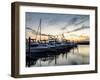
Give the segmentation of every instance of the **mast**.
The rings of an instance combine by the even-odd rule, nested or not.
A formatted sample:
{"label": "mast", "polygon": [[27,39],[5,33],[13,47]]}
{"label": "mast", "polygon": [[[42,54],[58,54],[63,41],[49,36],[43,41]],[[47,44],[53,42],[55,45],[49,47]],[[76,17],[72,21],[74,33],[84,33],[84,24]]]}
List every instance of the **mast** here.
{"label": "mast", "polygon": [[40,43],[41,41],[41,17],[40,20],[40,25],[39,23],[40,31]]}
{"label": "mast", "polygon": [[38,27],[36,35],[36,41],[37,39],[38,33],[40,36],[40,42],[41,40],[41,17],[40,19],[39,26]]}

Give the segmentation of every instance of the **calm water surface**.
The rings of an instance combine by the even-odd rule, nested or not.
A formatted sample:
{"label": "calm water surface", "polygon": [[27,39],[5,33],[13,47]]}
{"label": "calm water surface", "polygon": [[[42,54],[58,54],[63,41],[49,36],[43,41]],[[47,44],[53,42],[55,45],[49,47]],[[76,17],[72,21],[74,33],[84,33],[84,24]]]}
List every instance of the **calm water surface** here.
{"label": "calm water surface", "polygon": [[33,67],[38,66],[36,67],[43,66],[51,66],[66,65],[74,65],[85,64],[89,64],[89,45],[78,45],[77,47],[69,50],[69,52],[61,53],[59,55],[55,55],[54,57],[54,55],[49,57],[44,57],[32,60],[31,63],[30,67],[31,65]]}

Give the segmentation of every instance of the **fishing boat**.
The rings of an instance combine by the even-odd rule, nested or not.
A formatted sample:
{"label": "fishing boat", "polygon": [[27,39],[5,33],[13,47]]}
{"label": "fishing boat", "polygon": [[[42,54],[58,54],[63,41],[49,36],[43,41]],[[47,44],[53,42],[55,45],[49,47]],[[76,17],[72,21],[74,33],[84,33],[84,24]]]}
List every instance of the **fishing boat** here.
{"label": "fishing boat", "polygon": [[[36,38],[35,40],[37,40],[37,36],[39,32],[40,37],[40,41],[38,42],[36,41],[32,42],[30,36],[28,40],[28,45],[26,45],[27,47],[26,46],[26,51],[27,55],[32,54],[33,55],[37,54],[38,55],[40,53],[44,53],[48,51],[49,49],[49,47],[45,44],[41,43],[41,18],[39,24],[37,31]],[[40,33],[39,31],[40,28]]]}
{"label": "fishing boat", "polygon": [[[31,38],[29,38],[28,43],[26,50],[27,54],[30,53],[35,54],[40,53],[44,53],[42,54],[41,55],[45,54],[47,52],[57,52],[69,49],[75,46],[75,44],[70,42],[62,42],[64,41],[60,42],[59,40],[52,39],[54,40],[48,40],[48,42],[46,43],[42,43],[41,40],[42,42],[41,38],[41,24],[42,20],[40,19],[39,25],[37,30],[36,39],[34,40],[37,40],[37,36],[39,32],[40,38],[40,41],[38,42],[31,42]],[[39,31],[39,30],[40,30],[40,31]]]}
{"label": "fishing boat", "polygon": [[[30,46],[30,52],[35,53],[41,52],[45,52],[48,51],[48,47],[46,45],[37,43],[31,43]],[[26,50],[28,53],[29,48],[28,46]]]}

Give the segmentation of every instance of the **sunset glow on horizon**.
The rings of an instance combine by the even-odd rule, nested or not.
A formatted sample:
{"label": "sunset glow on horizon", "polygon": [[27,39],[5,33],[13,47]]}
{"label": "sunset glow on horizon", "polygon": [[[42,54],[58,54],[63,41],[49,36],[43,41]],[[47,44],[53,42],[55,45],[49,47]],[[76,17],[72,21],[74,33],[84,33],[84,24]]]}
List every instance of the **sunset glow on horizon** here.
{"label": "sunset glow on horizon", "polygon": [[[26,12],[26,25],[25,23],[26,27],[26,38],[27,40],[30,36],[33,39],[39,40],[40,38],[40,31],[39,33],[38,27],[41,26],[41,40],[48,40],[49,35],[55,36],[56,39],[57,37],[60,41],[62,38],[62,37],[67,40],[72,41],[89,41],[89,35],[90,37],[89,32],[90,34],[89,28],[90,26],[89,21],[90,23],[89,15],[84,15],[68,14],[58,14],[44,13],[40,13]],[[41,25],[40,22],[40,18],[41,20]],[[38,34],[37,35],[37,30],[38,30]]]}

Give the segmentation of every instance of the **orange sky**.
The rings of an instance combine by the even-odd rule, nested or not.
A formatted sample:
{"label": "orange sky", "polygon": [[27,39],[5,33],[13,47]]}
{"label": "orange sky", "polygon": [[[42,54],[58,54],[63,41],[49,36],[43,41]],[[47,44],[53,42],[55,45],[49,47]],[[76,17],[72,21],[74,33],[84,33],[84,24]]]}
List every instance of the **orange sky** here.
{"label": "orange sky", "polygon": [[[89,40],[89,36],[85,34],[81,34],[71,33],[64,33],[64,39],[72,41],[80,41]],[[30,38],[35,39],[36,39],[36,35],[32,34],[32,32],[27,32],[26,34],[26,38],[32,37]],[[45,36],[41,35],[41,40],[48,40],[48,36]],[[55,38],[58,38],[60,41],[62,38],[62,34],[59,34],[58,37]],[[40,35],[37,35],[37,40],[40,40]]]}

